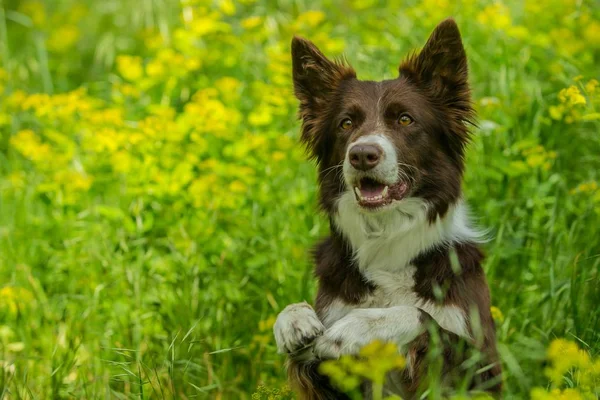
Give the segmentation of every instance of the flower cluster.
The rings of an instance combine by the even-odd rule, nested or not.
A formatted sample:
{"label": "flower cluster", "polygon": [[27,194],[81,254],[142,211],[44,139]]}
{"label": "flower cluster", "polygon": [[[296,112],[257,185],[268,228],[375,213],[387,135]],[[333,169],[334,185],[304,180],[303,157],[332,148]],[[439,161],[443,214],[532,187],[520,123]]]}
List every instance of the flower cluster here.
{"label": "flower cluster", "polygon": [[342,356],[339,360],[330,360],[323,362],[320,366],[320,372],[330,377],[333,383],[346,392],[351,392],[357,389],[364,380],[371,382],[373,386],[373,399],[382,399],[382,389],[385,379],[387,373],[394,370],[400,370],[404,368],[406,364],[404,357],[400,355],[397,346],[392,343],[386,343],[376,340],[361,348],[358,357],[346,355]]}
{"label": "flower cluster", "polygon": [[549,107],[550,117],[555,120],[564,120],[568,125],[578,121],[588,121],[600,119],[600,113],[594,112],[594,105],[600,105],[599,89],[599,82],[595,79],[591,79],[586,83],[579,86],[573,85],[563,89],[558,94],[558,99],[560,103]]}
{"label": "flower cluster", "polygon": [[[551,380],[551,389],[547,391],[541,388],[534,388],[531,393],[532,400],[560,399],[571,400],[579,400],[596,399],[600,393],[600,359],[593,359],[588,352],[581,349],[575,342],[564,339],[555,339],[550,344],[547,350],[547,356],[550,366],[545,369],[545,375]],[[560,389],[564,386],[569,386],[568,388]]]}
{"label": "flower cluster", "polygon": [[256,391],[252,395],[251,400],[285,400],[294,398],[291,389],[287,385],[280,388],[271,388],[262,384],[257,387]]}
{"label": "flower cluster", "polygon": [[510,174],[514,176],[531,173],[531,170],[539,170],[546,171],[550,170],[553,162],[557,157],[558,155],[556,151],[548,150],[541,145],[529,140],[524,140],[514,144],[510,152],[514,154],[517,159],[510,162],[509,166]]}

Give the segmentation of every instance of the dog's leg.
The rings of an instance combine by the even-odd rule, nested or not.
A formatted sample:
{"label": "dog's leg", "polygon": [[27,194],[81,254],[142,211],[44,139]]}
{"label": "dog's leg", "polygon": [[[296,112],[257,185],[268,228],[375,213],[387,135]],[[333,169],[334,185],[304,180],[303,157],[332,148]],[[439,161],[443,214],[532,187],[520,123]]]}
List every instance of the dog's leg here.
{"label": "dog's leg", "polygon": [[312,307],[307,302],[288,305],[279,315],[274,325],[274,334],[279,352],[288,355],[287,368],[289,381],[301,398],[307,400],[322,400],[347,399],[347,397],[334,389],[330,384],[328,378],[318,373],[320,362],[313,354],[313,341],[323,333],[325,329]]}
{"label": "dog's leg", "polygon": [[336,322],[315,340],[314,354],[321,359],[336,359],[345,354],[357,354],[362,347],[375,340],[380,340],[386,342],[392,342],[402,347],[409,343],[425,330],[424,322],[429,318],[427,313],[415,307],[409,306],[394,306],[396,307],[384,308],[355,309]]}

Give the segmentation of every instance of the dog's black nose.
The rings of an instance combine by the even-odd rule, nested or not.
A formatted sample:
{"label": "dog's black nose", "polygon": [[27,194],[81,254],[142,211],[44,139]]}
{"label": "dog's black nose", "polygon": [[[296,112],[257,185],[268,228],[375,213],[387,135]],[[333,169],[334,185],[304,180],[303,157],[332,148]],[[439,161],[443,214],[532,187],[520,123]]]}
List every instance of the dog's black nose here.
{"label": "dog's black nose", "polygon": [[371,169],[375,167],[380,161],[381,157],[383,153],[382,149],[378,145],[364,144],[357,144],[352,147],[349,152],[349,158],[351,165],[355,168],[359,170],[366,171]]}

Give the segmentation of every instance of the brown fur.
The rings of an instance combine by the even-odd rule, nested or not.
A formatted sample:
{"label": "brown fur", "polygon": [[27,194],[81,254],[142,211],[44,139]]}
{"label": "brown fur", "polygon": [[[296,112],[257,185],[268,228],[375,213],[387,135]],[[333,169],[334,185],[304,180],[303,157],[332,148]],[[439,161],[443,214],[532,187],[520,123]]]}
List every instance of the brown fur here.
{"label": "brown fur", "polygon": [[[417,268],[415,279],[415,289],[422,298],[439,303],[456,305],[462,309],[466,315],[476,314],[479,321],[477,326],[473,326],[472,318],[467,318],[468,328],[474,338],[470,345],[482,353],[484,357],[477,365],[485,371],[474,377],[471,383],[472,388],[483,389],[497,392],[501,390],[501,382],[499,378],[501,371],[495,341],[495,327],[490,311],[491,304],[489,291],[481,263],[484,257],[481,251],[472,243],[462,243],[456,245],[451,249],[446,247],[433,249],[419,256],[412,262]],[[446,353],[456,348],[456,343],[463,341],[452,333],[440,330],[445,359],[444,368],[456,368],[463,360],[457,356],[453,362]],[[460,270],[454,271],[451,262],[451,251],[454,251],[457,257]],[[428,342],[429,333],[424,338],[420,338],[420,343]],[[437,286],[442,295],[436,297],[434,290]]]}
{"label": "brown fur", "polygon": [[315,273],[319,279],[320,287],[317,295],[316,304],[316,309],[319,310],[325,309],[328,304],[334,299],[338,298],[349,304],[356,304],[360,302],[364,296],[372,292],[374,286],[367,281],[359,271],[356,261],[353,259],[351,250],[348,244],[343,238],[340,233],[334,231],[331,236],[322,241],[317,247],[314,256],[316,266]]}

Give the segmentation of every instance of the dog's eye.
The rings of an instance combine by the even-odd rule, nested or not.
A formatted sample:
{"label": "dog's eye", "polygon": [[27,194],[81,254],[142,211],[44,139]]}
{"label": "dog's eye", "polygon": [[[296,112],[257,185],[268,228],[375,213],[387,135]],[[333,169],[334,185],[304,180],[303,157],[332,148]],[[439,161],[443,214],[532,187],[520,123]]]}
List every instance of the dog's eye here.
{"label": "dog's eye", "polygon": [[407,114],[402,114],[398,119],[398,124],[402,125],[403,126],[407,126],[413,123],[415,121]]}
{"label": "dog's eye", "polygon": [[345,130],[348,130],[352,128],[353,124],[351,119],[347,118],[341,121],[343,122],[340,123],[340,127]]}

